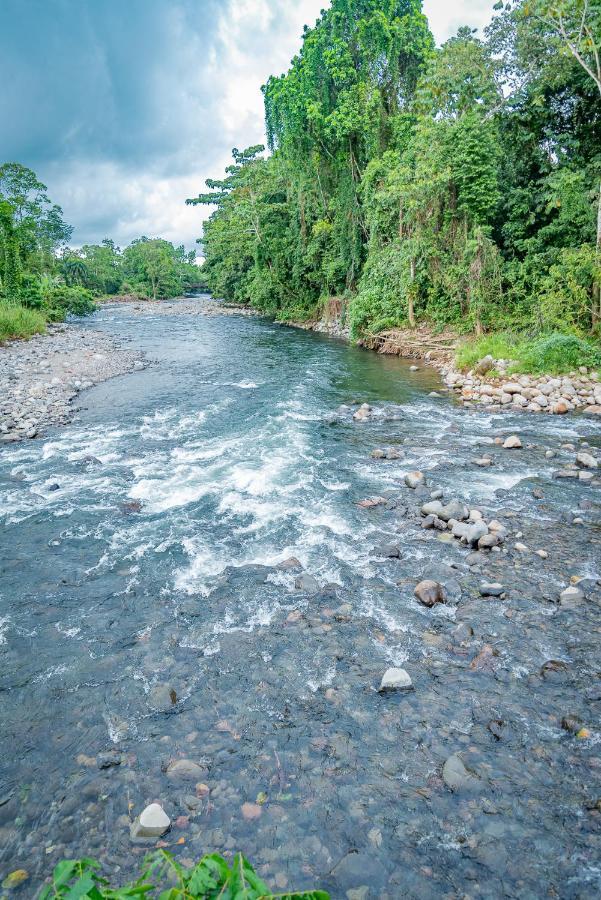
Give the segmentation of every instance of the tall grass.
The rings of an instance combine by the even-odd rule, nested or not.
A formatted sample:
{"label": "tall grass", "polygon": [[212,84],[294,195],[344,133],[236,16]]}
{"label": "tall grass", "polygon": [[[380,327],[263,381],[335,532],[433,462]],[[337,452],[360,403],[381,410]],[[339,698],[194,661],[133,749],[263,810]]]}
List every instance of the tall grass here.
{"label": "tall grass", "polygon": [[39,311],[28,309],[20,304],[0,300],[0,341],[16,338],[29,338],[34,334],[45,332],[46,319]]}

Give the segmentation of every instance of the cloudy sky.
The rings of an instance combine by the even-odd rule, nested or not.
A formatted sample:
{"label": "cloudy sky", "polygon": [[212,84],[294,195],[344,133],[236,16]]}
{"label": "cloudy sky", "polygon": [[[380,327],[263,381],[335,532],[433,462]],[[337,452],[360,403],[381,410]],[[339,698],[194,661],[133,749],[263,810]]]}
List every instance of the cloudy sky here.
{"label": "cloudy sky", "polygon": [[[110,235],[122,246],[139,235],[160,236],[193,248],[207,210],[185,206],[184,199],[201,191],[206,178],[220,176],[233,146],[244,147],[264,140],[261,86],[270,74],[283,72],[299,47],[303,24],[313,24],[327,0],[0,0],[0,162],[17,161],[34,169],[48,186],[51,199],[63,206],[66,220],[75,227],[73,243],[97,242]],[[424,7],[439,44],[464,23],[479,28],[489,21],[493,0],[425,0]]]}

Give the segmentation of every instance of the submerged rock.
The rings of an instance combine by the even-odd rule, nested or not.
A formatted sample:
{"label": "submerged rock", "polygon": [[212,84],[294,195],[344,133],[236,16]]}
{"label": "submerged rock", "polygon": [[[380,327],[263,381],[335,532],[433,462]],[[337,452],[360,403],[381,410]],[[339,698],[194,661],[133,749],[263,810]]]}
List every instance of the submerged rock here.
{"label": "submerged rock", "polygon": [[315,594],[319,592],[320,588],[319,583],[315,577],[309,574],[303,574],[296,577],[295,582],[295,588],[310,594]]}
{"label": "submerged rock", "polygon": [[154,709],[161,712],[166,712],[173,708],[177,702],[177,693],[170,685],[164,684],[153,686],[150,691],[148,698],[149,705]]}
{"label": "submerged rock", "polygon": [[197,763],[189,759],[181,759],[173,761],[169,764],[166,770],[166,776],[172,780],[198,780],[205,775],[205,769]]}
{"label": "submerged rock", "polygon": [[478,787],[478,780],[465,766],[461,757],[457,754],[452,754],[445,762],[443,766],[442,773],[443,780],[448,787],[454,792],[462,790],[472,790]]}
{"label": "submerged rock", "polygon": [[404,479],[406,486],[412,489],[415,489],[421,486],[425,485],[426,481],[425,477],[423,473],[419,471],[414,471],[406,474]]}
{"label": "submerged rock", "polygon": [[357,411],[353,415],[353,420],[360,422],[366,421],[370,418],[372,413],[372,407],[366,403],[361,405]]}

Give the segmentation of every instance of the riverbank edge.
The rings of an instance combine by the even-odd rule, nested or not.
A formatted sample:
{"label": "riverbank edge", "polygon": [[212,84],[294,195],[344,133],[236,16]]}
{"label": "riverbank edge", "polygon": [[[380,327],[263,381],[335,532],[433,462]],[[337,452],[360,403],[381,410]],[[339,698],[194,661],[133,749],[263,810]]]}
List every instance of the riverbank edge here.
{"label": "riverbank edge", "polygon": [[92,327],[63,323],[48,324],[45,331],[26,339],[16,339],[4,342],[0,347],[0,384],[2,388],[0,407],[0,446],[43,436],[46,429],[70,423],[78,410],[73,401],[85,390],[114,378],[147,368],[149,363],[142,351],[123,349],[117,339]]}
{"label": "riverbank edge", "polygon": [[[435,333],[430,326],[423,324],[413,329],[394,329],[359,341],[358,346],[381,354],[398,356],[421,361],[439,371],[446,390],[451,391],[466,408],[479,406],[496,411],[504,410],[561,415],[574,412],[601,417],[601,380],[598,372],[591,372],[585,366],[566,375],[556,376],[550,374],[528,375],[510,375],[511,360],[500,360],[485,356],[471,369],[466,372],[455,366],[456,354],[461,336],[450,329]],[[339,318],[326,315],[318,320],[303,322],[280,322],[286,326],[323,333],[351,343],[349,328]],[[493,378],[487,375],[493,371],[497,374]]]}

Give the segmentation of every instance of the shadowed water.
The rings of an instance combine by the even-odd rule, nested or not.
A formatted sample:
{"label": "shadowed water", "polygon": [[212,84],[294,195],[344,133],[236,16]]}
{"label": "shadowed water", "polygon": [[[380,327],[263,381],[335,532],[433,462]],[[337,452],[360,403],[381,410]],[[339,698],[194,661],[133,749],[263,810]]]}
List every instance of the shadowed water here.
{"label": "shadowed water", "polygon": [[[106,307],[93,324],[145,351],[153,366],[87,391],[75,422],[38,440],[0,450],[1,573],[0,635],[0,877],[16,868],[28,869],[30,894],[62,856],[94,855],[126,878],[146,851],[130,842],[128,823],[148,802],[160,799],[175,825],[165,842],[183,860],[241,848],[278,888],[322,886],[336,898],[367,885],[366,897],[590,897],[601,887],[600,845],[601,751],[600,531],[599,487],[552,479],[552,472],[575,457],[564,442],[599,444],[600,426],[593,421],[466,411],[445,396],[428,396],[440,385],[436,374],[320,336],[246,318],[136,314],[130,307]],[[509,526],[508,552],[490,554],[479,570],[467,567],[465,549],[421,528],[418,498],[403,485],[403,474],[419,467],[430,482]],[[496,461],[491,470],[474,467],[480,440],[519,431],[525,449],[514,453],[487,446]],[[412,587],[423,576],[441,579],[450,602],[431,611],[416,604]],[[404,665],[416,690],[400,695],[377,694],[381,674],[390,665]],[[441,779],[442,764],[458,752],[474,778],[455,793]],[[557,598],[572,576],[587,578],[586,601],[573,608],[558,607]],[[293,555],[321,585],[317,594],[295,589],[296,572],[275,567]],[[195,761],[203,770],[189,781],[172,778],[166,769],[178,757]],[[481,599],[478,588],[482,579],[504,583],[505,599]],[[577,716],[590,734],[582,739],[560,727],[563,716]],[[353,423],[353,404],[368,401],[375,409],[370,423]],[[403,458],[384,462],[369,457],[375,446],[396,446]],[[389,498],[388,506],[362,510],[356,503],[370,495]],[[548,560],[512,550],[516,540],[549,553]],[[98,755],[111,749],[120,765],[99,769]],[[383,558],[381,545],[396,544],[400,558]],[[495,654],[480,666],[478,655],[486,645]]]}

